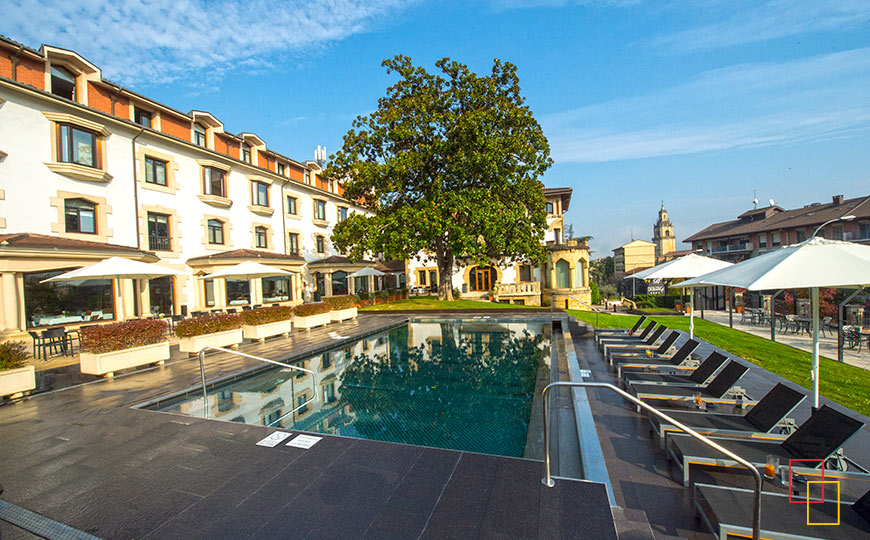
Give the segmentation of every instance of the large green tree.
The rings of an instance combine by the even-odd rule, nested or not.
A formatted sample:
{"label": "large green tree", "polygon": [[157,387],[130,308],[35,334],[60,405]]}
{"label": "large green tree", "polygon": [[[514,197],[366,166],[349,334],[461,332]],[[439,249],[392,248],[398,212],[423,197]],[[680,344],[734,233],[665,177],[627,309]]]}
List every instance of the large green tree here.
{"label": "large green tree", "polygon": [[383,62],[388,72],[398,74],[399,80],[388,89],[373,113],[356,118],[325,174],[341,181],[347,198],[367,208],[371,215],[353,214],[334,228],[332,239],[337,248],[349,250],[351,259],[360,259],[367,253],[378,253],[390,258],[403,259],[420,254],[436,262],[439,270],[439,298],[452,300],[451,276],[457,259],[467,264],[487,264],[493,259],[511,263],[519,259],[539,263],[546,257],[541,242],[547,229],[542,186],[538,179],[552,163],[546,138],[520,93],[519,82],[514,65],[495,59],[491,74],[480,77],[461,64],[444,57],[435,63],[440,72],[435,74],[412,64],[411,58],[400,55]]}

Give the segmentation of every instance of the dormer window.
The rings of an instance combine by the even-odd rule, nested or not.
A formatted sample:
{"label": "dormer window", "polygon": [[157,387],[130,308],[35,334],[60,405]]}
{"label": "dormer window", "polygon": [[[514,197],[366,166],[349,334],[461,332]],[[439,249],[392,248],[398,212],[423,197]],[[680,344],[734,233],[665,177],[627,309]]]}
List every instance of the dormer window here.
{"label": "dormer window", "polygon": [[205,148],[207,147],[206,130],[199,124],[194,124],[194,143],[198,146]]}
{"label": "dormer window", "polygon": [[242,160],[247,163],[251,163],[251,146],[245,143],[242,143],[241,151],[242,153]]}
{"label": "dormer window", "polygon": [[135,123],[141,125],[145,127],[152,128],[152,113],[138,108],[134,108],[134,119]]}
{"label": "dormer window", "polygon": [[277,166],[277,171],[279,175],[285,176],[285,165],[281,163],[278,163]]}
{"label": "dormer window", "polygon": [[304,180],[305,184],[311,184],[310,172],[307,168],[304,172]]}
{"label": "dormer window", "polygon": [[75,101],[76,97],[76,76],[71,72],[65,68],[58,66],[52,65],[50,70],[51,72],[51,93],[58,96]]}

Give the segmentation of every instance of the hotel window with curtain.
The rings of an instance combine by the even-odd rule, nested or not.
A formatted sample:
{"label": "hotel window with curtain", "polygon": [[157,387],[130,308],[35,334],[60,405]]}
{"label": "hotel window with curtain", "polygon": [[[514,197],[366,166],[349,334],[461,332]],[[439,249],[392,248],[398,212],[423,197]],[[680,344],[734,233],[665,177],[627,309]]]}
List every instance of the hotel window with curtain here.
{"label": "hotel window with curtain", "polygon": [[266,228],[258,225],[255,229],[255,246],[258,248],[268,248],[267,241],[267,232]]}
{"label": "hotel window with curtain", "polygon": [[167,185],[166,167],[167,162],[146,156],[145,159],[145,179],[147,183],[163,186]]}
{"label": "hotel window with curtain", "polygon": [[226,197],[225,174],[223,170],[213,167],[207,166],[203,168],[204,195],[213,195],[222,197]]}
{"label": "hotel window with curtain", "polygon": [[207,141],[206,130],[199,124],[194,124],[194,143],[198,146],[203,148],[207,148]]}
{"label": "hotel window with curtain", "polygon": [[76,100],[76,75],[64,67],[52,65],[50,69],[50,73],[51,93],[58,96],[74,101]]}
{"label": "hotel window with curtain", "polygon": [[258,206],[269,207],[269,201],[268,184],[257,181],[251,181],[252,191],[252,204]]}
{"label": "hotel window with curtain", "polygon": [[288,248],[289,254],[294,255],[299,255],[299,233],[289,233],[288,238]]}
{"label": "hotel window with curtain", "polygon": [[100,168],[98,145],[98,137],[94,132],[75,126],[64,124],[59,124],[57,132],[58,134],[58,161],[77,164],[95,168]]}
{"label": "hotel window with curtain", "polygon": [[224,245],[224,239],[223,222],[215,219],[210,219],[207,223],[208,230],[207,232],[208,244]]}
{"label": "hotel window with curtain", "polygon": [[315,219],[320,220],[326,220],[326,202],[321,200],[314,200],[314,215]]}
{"label": "hotel window with curtain", "polygon": [[287,213],[293,215],[297,215],[297,199],[291,196],[287,196]]}
{"label": "hotel window with curtain", "polygon": [[67,199],[64,201],[65,211],[65,231],[74,233],[97,234],[96,221],[96,205],[83,199]]}

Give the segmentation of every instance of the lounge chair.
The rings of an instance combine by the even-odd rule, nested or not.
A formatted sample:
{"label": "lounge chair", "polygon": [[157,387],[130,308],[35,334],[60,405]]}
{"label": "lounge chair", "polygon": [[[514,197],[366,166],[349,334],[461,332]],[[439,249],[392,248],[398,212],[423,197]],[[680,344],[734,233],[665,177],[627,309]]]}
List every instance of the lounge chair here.
{"label": "lounge chair", "polygon": [[700,385],[691,387],[675,387],[650,384],[637,384],[629,386],[628,390],[639,399],[648,401],[653,400],[679,400],[684,401],[699,400],[705,403],[722,403],[735,404],[737,400],[724,397],[739,379],[748,371],[748,367],[731,360],[707,386]]}
{"label": "lounge chair", "polygon": [[634,350],[641,351],[648,348],[656,348],[655,343],[667,329],[664,325],[657,327],[645,340],[621,341],[611,341],[609,340],[602,342],[601,347],[605,356],[612,354],[614,350],[619,351],[630,351]]}
{"label": "lounge chair", "polygon": [[[636,384],[646,384],[672,386],[696,386],[705,384],[710,377],[724,364],[727,359],[723,354],[715,351],[695,369],[690,373],[686,374],[684,369],[682,373],[642,373],[630,371],[622,374],[622,379],[625,386]],[[662,367],[651,364],[650,368]],[[666,369],[675,366],[667,366]],[[640,367],[647,367],[642,365]]]}
{"label": "lounge chair", "polygon": [[[870,490],[853,503],[842,502],[829,493],[825,499],[812,498],[807,503],[804,496],[797,502],[787,494],[763,492],[761,496],[762,515],[760,538],[775,540],[851,540],[870,537]],[[752,537],[753,490],[705,484],[696,484],[694,494],[696,514],[718,539]]]}
{"label": "lounge chair", "polygon": [[642,315],[635,323],[633,327],[629,329],[599,329],[595,331],[595,340],[597,341],[603,337],[614,337],[628,335],[634,335],[646,320],[648,316]]}
{"label": "lounge chair", "polygon": [[615,348],[608,351],[610,354],[608,358],[608,363],[614,355],[621,357],[630,357],[635,358],[642,357],[646,354],[646,350],[650,350],[653,355],[660,356],[666,354],[671,347],[680,336],[679,331],[670,331],[658,347],[653,351],[654,345],[635,347],[628,349],[621,349]]}
{"label": "lounge chair", "polygon": [[688,340],[672,355],[646,358],[644,357],[613,355],[611,364],[617,366],[617,377],[621,378],[624,371],[630,370],[654,369],[664,366],[675,369],[682,364],[699,345],[698,341],[692,340]]}
{"label": "lounge chair", "polygon": [[[799,460],[798,466],[819,466],[825,461],[856,433],[863,427],[863,423],[824,405],[785,440],[741,440],[721,438],[716,439],[717,443],[755,465],[760,467],[764,466],[768,455],[779,456],[781,464],[789,465],[789,460]],[[673,433],[668,438],[668,452],[672,459],[682,468],[684,485],[689,486],[691,464],[720,467],[738,467],[736,462],[688,435]]]}
{"label": "lounge chair", "polygon": [[[780,424],[791,411],[805,399],[805,395],[779,383],[744,415],[717,413],[705,411],[667,411],[666,414],[702,434],[738,438],[762,438]],[[668,434],[682,432],[678,428],[655,415],[649,415],[651,429],[659,435],[660,448],[665,449]]]}
{"label": "lounge chair", "polygon": [[605,342],[636,342],[640,340],[645,340],[657,324],[656,322],[651,320],[643,329],[639,334],[627,335],[623,334],[612,336],[602,336],[598,341],[599,347],[602,347]]}

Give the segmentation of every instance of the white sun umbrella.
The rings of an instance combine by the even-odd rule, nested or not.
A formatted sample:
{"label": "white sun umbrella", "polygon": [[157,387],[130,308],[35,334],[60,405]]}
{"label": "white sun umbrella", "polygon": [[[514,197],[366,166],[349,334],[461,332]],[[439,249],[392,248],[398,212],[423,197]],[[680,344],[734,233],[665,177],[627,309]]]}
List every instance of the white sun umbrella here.
{"label": "white sun umbrella", "polygon": [[809,288],[811,292],[813,348],[812,357],[812,372],[814,407],[819,407],[819,288],[829,288],[863,286],[870,284],[870,246],[818,238],[812,238],[801,243],[783,247],[754,258],[749,259],[729,267],[680,283],[683,287],[701,287],[709,285],[717,285],[744,288],[750,290],[774,290],[792,288]]}
{"label": "white sun umbrella", "polygon": [[[634,274],[632,277],[645,280],[660,279],[682,279],[693,278],[734,265],[732,263],[691,253]],[[694,338],[694,294],[690,294],[689,301],[690,327],[690,338]],[[674,287],[683,287],[683,283],[678,283]]]}
{"label": "white sun umbrella", "polygon": [[123,320],[123,304],[121,298],[120,279],[143,279],[148,280],[173,275],[182,275],[183,272],[153,264],[151,264],[120,257],[112,257],[98,263],[49,278],[41,282],[71,282],[75,284],[81,284],[94,279],[112,279],[118,281],[115,288],[117,292],[118,320]]}
{"label": "white sun umbrella", "polygon": [[285,276],[289,276],[293,274],[292,272],[248,260],[246,261],[202,277],[201,279],[223,278],[228,279],[237,279],[249,281],[249,294],[250,304],[252,307],[254,302],[253,291],[254,291],[253,280],[266,277]]}
{"label": "white sun umbrella", "polygon": [[357,277],[378,276],[382,276],[387,275],[383,272],[378,270],[371,267],[365,267],[349,275],[348,277]]}

